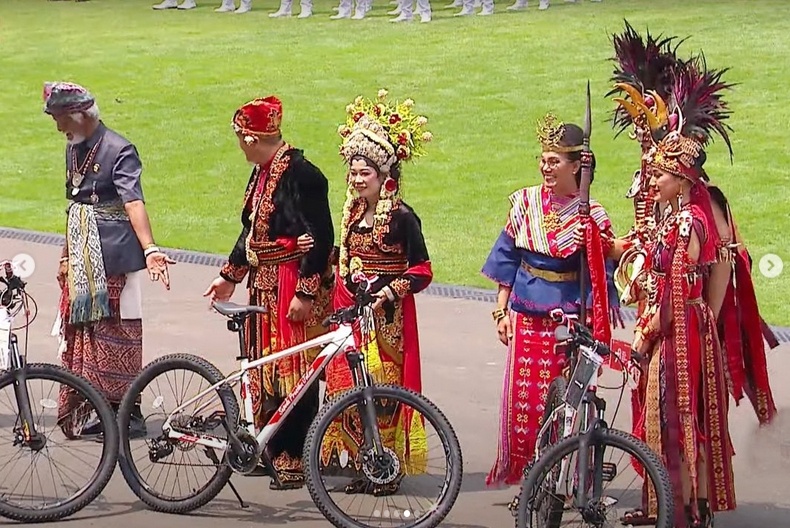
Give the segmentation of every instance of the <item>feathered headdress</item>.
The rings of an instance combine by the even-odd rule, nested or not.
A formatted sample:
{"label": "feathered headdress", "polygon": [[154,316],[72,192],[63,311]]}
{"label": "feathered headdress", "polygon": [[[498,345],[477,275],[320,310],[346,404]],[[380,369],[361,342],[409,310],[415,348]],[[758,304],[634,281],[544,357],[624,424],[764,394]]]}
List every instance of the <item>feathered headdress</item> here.
{"label": "feathered headdress", "polygon": [[733,155],[731,143],[728,132],[733,130],[725,122],[732,113],[726,101],[724,101],[722,91],[733,88],[735,84],[724,82],[722,78],[729,68],[719,70],[709,69],[703,53],[683,62],[681,67],[675,72],[672,93],[672,109],[677,111],[682,118],[680,133],[699,142],[703,148],[713,141],[713,134],[717,133],[727,145],[731,161]]}
{"label": "feathered headdress", "polygon": [[[644,40],[627,20],[625,20],[625,30],[620,34],[614,34],[611,39],[616,53],[611,60],[616,63],[611,80],[615,86],[605,97],[617,96],[618,107],[613,111],[612,120],[613,127],[617,129],[617,135],[634,125],[644,127],[644,110],[634,104],[639,103],[655,117],[661,119],[656,113],[661,110],[653,108],[655,99],[651,94],[655,92],[664,102],[668,99],[673,87],[674,72],[678,65],[676,50],[683,41],[676,41],[677,37],[652,36],[648,30]],[[625,97],[631,100],[629,104]]]}

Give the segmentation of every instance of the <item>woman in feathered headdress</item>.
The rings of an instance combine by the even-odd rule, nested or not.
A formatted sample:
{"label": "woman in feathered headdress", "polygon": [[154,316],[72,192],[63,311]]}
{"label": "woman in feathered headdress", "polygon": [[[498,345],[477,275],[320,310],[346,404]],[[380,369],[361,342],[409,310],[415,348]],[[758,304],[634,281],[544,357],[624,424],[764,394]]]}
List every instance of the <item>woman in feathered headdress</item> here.
{"label": "woman in feathered headdress", "polygon": [[[636,137],[642,145],[643,159],[642,173],[647,175],[646,164],[655,153],[654,136],[678,130],[678,117],[683,115],[682,133],[705,149],[715,133],[719,134],[733,155],[725,121],[730,114],[721,92],[732,87],[721,79],[726,70],[710,70],[702,54],[683,61],[676,57],[674,51],[667,48],[663,54],[654,51],[649,53],[636,43],[630,25],[624,36],[616,40],[617,57],[623,71],[613,78],[618,83],[611,93],[622,92],[613,121],[622,128],[633,125]],[[704,189],[700,196],[707,195],[706,217],[713,222],[709,226],[719,237],[715,260],[706,268],[704,291],[706,300],[716,320],[720,343],[725,351],[728,386],[737,404],[746,393],[751,401],[760,423],[768,423],[776,411],[768,379],[763,335],[771,346],[777,346],[776,339],[760,317],[750,275],[751,261],[734,224],[727,200],[721,190],[711,183],[700,163],[695,189]],[[659,277],[651,270],[645,248],[657,234],[650,228],[654,215],[646,214],[642,226],[632,231],[642,245],[629,248],[621,260],[619,273],[635,262],[638,253],[645,257],[645,272],[633,271],[625,293],[635,299],[634,291],[643,295],[652,291],[650,306],[657,306]],[[639,389],[631,396],[635,414],[633,422],[635,435],[645,438],[647,422],[645,415],[646,379],[642,378]],[[628,511],[623,520],[635,525],[652,523],[644,509]],[[641,186],[645,200],[656,186]],[[645,308],[645,299],[640,297],[638,309],[640,317]],[[668,214],[673,211],[670,205],[663,212]],[[639,223],[639,213],[637,209],[637,227]]]}
{"label": "woman in feathered headdress", "polygon": [[[403,200],[401,194],[401,170],[404,163],[424,154],[424,145],[432,140],[432,134],[425,129],[427,118],[416,113],[411,98],[399,103],[388,101],[386,90],[380,90],[374,101],[359,97],[346,107],[347,120],[337,131],[343,139],[340,153],[348,167],[347,180],[347,196],[343,210],[334,305],[335,309],[352,306],[357,285],[352,283],[352,274],[360,272],[375,279],[371,289],[378,300],[373,304],[377,338],[365,352],[368,369],[377,383],[397,384],[421,393],[421,370],[414,295],[429,286],[433,275],[419,217]],[[374,485],[361,472],[361,461],[357,459],[357,448],[363,444],[362,432],[344,421],[337,421],[326,437],[336,439],[322,446],[322,463],[331,472],[346,474],[356,479],[346,487],[346,493],[365,493],[381,496],[396,493],[400,481],[387,485]],[[420,472],[425,462],[426,438],[421,421],[413,419],[412,412],[381,408],[378,413],[381,431],[404,465],[403,471],[410,474]],[[340,356],[329,365],[326,372],[326,395],[331,397],[353,386],[346,357]]]}
{"label": "woman in feathered headdress", "polygon": [[[633,348],[646,357],[647,387],[644,416],[644,436],[649,446],[662,455],[673,482],[678,508],[676,514],[676,526],[706,527],[710,525],[713,512],[735,509],[732,460],[733,452],[728,429],[726,365],[719,348],[715,316],[705,296],[710,267],[715,263],[720,240],[703,171],[706,155],[701,134],[703,118],[691,99],[681,100],[675,90],[675,119],[652,129],[654,144],[647,161],[656,204],[670,209],[659,224],[655,241],[648,246],[652,271],[657,280],[648,306],[638,320]],[[655,496],[648,490],[648,515],[655,512]]]}
{"label": "woman in feathered headdress", "polygon": [[[665,102],[671,95],[676,72],[680,65],[675,51],[679,45],[675,37],[652,36],[649,31],[643,37],[625,20],[625,30],[612,36],[615,67],[611,80],[615,85],[605,96],[616,95],[612,121],[617,136],[629,130],[629,137],[640,145],[640,168],[634,172],[631,185],[626,195],[634,203],[634,222],[628,233],[615,241],[615,253],[618,260],[615,280],[622,291],[620,301],[625,305],[636,304],[637,318],[641,317],[648,306],[648,297],[655,284],[655,277],[651,269],[648,248],[655,240],[657,223],[660,213],[654,198],[654,187],[650,185],[650,176],[647,164],[654,145],[651,130],[668,125],[671,118]],[[638,382],[631,392],[632,434],[644,439],[643,418],[647,377],[633,373]],[[647,504],[643,503],[641,507],[624,512],[621,522],[635,526],[655,524],[655,515],[647,515]],[[642,467],[634,467],[642,475]]]}
{"label": "woman in feathered headdress", "polygon": [[[711,182],[707,172],[702,168],[701,176],[711,197],[711,208],[720,239],[716,261],[712,266],[706,296],[716,318],[720,341],[726,355],[730,392],[738,405],[744,395],[748,397],[761,424],[769,423],[777,413],[768,377],[764,337],[770,348],[778,347],[778,341],[760,315],[751,277],[751,258],[736,227],[728,201],[722,190]],[[698,55],[685,62],[679,70],[673,88],[673,101],[680,106],[689,131],[704,147],[712,142],[714,131],[724,140],[732,158],[732,149],[725,122],[731,113],[720,92],[733,87],[721,79],[728,69],[716,70],[708,68],[704,55]]]}

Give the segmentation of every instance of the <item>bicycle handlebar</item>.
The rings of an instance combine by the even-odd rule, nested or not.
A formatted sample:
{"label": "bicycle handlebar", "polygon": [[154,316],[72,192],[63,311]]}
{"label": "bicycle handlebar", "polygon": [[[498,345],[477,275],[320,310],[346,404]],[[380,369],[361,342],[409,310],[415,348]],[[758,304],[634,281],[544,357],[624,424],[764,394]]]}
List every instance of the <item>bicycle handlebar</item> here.
{"label": "bicycle handlebar", "polygon": [[352,306],[338,310],[322,321],[322,326],[326,328],[333,324],[349,324],[356,320],[360,315],[363,308],[375,302],[376,298],[370,292],[372,285],[378,278],[378,276],[373,276],[369,277],[362,273],[354,273],[351,277],[351,281],[358,285],[355,297],[355,302]]}
{"label": "bicycle handlebar", "polygon": [[2,267],[2,271],[0,274],[0,282],[6,286],[5,291],[0,292],[0,306],[11,309],[17,296],[24,291],[26,284],[19,276],[15,275],[13,269],[11,261],[2,261],[0,264]]}
{"label": "bicycle handlebar", "polygon": [[[555,341],[562,343],[568,342],[575,346],[585,346],[593,349],[601,356],[605,357],[612,353],[610,347],[594,338],[590,329],[578,321],[578,315],[572,314],[566,314],[562,309],[558,308],[550,311],[549,316],[555,322],[560,324],[555,330]],[[574,347],[572,347],[565,353],[569,355]]]}
{"label": "bicycle handlebar", "polygon": [[609,346],[595,339],[588,328],[578,322],[569,326],[561,325],[555,329],[555,340],[562,343],[569,342],[576,346],[585,346],[595,350],[596,353],[603,357],[605,357],[611,354],[611,350]]}

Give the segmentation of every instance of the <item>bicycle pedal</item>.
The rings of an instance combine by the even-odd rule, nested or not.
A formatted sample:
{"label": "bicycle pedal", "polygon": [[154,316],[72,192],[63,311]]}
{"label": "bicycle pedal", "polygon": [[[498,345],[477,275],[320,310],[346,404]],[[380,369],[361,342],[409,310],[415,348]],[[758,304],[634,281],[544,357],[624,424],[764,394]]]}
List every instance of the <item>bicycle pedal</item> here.
{"label": "bicycle pedal", "polygon": [[515,496],[512,501],[508,503],[507,507],[513,517],[517,517],[518,511],[519,500],[519,496]]}
{"label": "bicycle pedal", "polygon": [[602,480],[606,482],[612,482],[616,477],[618,472],[616,464],[609,462],[604,462],[602,465]]}

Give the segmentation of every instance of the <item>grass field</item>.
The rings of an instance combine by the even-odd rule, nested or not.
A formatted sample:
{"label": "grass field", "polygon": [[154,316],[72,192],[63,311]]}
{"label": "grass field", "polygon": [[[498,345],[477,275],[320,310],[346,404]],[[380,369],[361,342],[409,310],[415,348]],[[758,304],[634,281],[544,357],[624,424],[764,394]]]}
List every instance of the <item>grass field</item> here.
{"label": "grass field", "polygon": [[[609,0],[568,4],[557,0],[548,11],[538,12],[536,0],[526,13],[504,12],[509,2],[498,3],[496,16],[456,19],[436,1],[432,24],[390,24],[387,0],[377,0],[367,21],[333,21],[330,0],[317,0],[313,19],[269,19],[276,0],[255,0],[254,11],[245,15],[213,13],[220,0],[201,0],[198,10],[153,12],[153,0],[96,0],[80,3],[37,0],[1,0],[0,5],[0,119],[0,183],[0,225],[62,233],[65,219],[63,140],[41,108],[42,82],[68,79],[86,86],[97,96],[105,122],[135,142],[145,161],[144,187],[159,244],[226,254],[237,235],[240,197],[250,172],[228,124],[236,107],[253,97],[276,93],[284,100],[286,138],[301,148],[329,176],[335,221],[339,222],[344,190],[336,127],[344,118],[344,107],[359,94],[372,95],[383,86],[395,97],[413,97],[435,136],[428,155],[404,170],[406,198],[422,219],[438,282],[490,287],[478,272],[504,221],[507,195],[518,187],[538,182],[534,121],[551,110],[567,121],[582,121],[585,83],[590,78],[593,91],[593,146],[599,163],[592,194],[608,208],[619,232],[630,226],[630,204],[622,197],[638,162],[638,146],[624,137],[615,140],[607,118],[614,104],[603,97],[609,86],[611,46],[608,35],[621,29],[625,17],[638,28],[690,37],[681,48],[682,54],[703,49],[711,66],[733,68],[726,79],[740,84],[730,95],[735,156],[732,165],[720,141],[709,150],[708,171],[732,198],[735,216],[755,258],[772,251],[790,263],[787,245],[790,150],[786,149],[790,107],[787,102],[790,3],[785,0]],[[790,268],[772,281],[755,272],[755,280],[765,315],[771,323],[790,324],[783,302],[790,293]]]}

